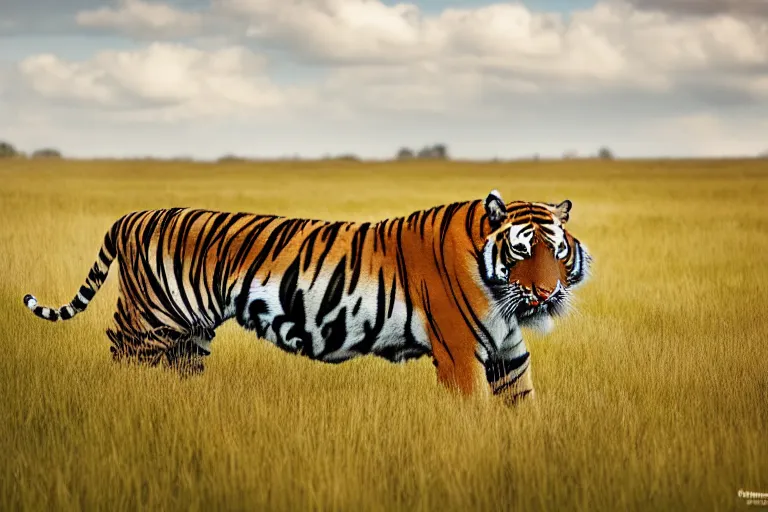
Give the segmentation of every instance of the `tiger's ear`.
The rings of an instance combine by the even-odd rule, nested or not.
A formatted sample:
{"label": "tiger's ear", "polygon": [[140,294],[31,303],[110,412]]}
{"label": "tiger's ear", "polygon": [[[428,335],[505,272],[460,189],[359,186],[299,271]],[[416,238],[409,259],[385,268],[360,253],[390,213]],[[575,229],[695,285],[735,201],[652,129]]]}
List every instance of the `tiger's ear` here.
{"label": "tiger's ear", "polygon": [[506,217],[507,213],[506,206],[498,190],[492,190],[485,199],[485,209],[490,221],[491,225],[494,229],[497,228]]}
{"label": "tiger's ear", "polygon": [[562,202],[556,205],[553,204],[549,205],[553,208],[553,212],[564,225],[569,219],[569,213],[572,207],[572,202],[567,199]]}

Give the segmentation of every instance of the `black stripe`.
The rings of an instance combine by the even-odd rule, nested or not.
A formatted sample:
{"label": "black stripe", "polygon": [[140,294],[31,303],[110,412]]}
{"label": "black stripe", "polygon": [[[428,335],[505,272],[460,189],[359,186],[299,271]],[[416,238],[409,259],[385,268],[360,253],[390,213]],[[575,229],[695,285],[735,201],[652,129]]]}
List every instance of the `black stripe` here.
{"label": "black stripe", "polygon": [[114,223],[105,236],[103,243],[103,245],[112,256],[113,258],[117,255],[116,252],[116,248],[114,243],[114,239],[117,226],[120,221]]}
{"label": "black stripe", "polygon": [[390,297],[389,306],[387,314],[388,319],[392,317],[395,301],[397,287],[396,285],[397,279],[397,275],[393,274],[391,287],[390,292]]}
{"label": "black stripe", "polygon": [[317,263],[315,266],[315,270],[313,278],[311,282],[310,287],[314,285],[318,277],[325,259],[330,252],[333,246],[339,231],[343,223],[337,222],[326,226],[321,238],[326,244],[325,248],[320,255]]}
{"label": "black stripe", "polygon": [[486,377],[488,382],[492,384],[504,378],[514,371],[515,371],[528,362],[530,358],[530,353],[526,353],[521,356],[506,360],[502,360],[490,359],[485,365]]}
{"label": "black stripe", "polygon": [[101,273],[96,264],[89,272],[87,279],[91,281],[96,284],[100,285],[104,282],[106,278],[105,274]]}
{"label": "black stripe", "polygon": [[412,213],[407,217],[407,219],[406,224],[409,230],[412,228],[413,223],[417,221],[421,212],[417,211]]}
{"label": "black stripe", "polygon": [[361,273],[363,261],[363,252],[365,241],[370,223],[364,223],[359,227],[352,240],[352,251],[351,255],[352,273],[348,292],[349,294],[353,293],[357,285]]}
{"label": "black stripe", "polygon": [[[468,212],[465,219],[465,232],[470,241],[475,241],[478,237],[475,235],[474,230],[475,217],[478,210],[478,207],[481,203],[480,199],[470,202]],[[482,249],[475,243],[473,243],[474,253],[477,258],[482,253]]]}
{"label": "black stripe", "polygon": [[304,260],[303,271],[306,272],[309,268],[312,262],[312,258],[315,244],[317,237],[319,236],[322,229],[322,226],[321,226],[310,233],[304,240],[301,245],[299,249],[299,255],[304,251]]}
{"label": "black stripe", "polygon": [[89,287],[85,286],[81,286],[80,290],[79,288],[79,293],[82,297],[88,301],[92,300],[95,295],[95,290],[94,290]]}
{"label": "black stripe", "polygon": [[435,208],[431,208],[425,212],[424,213],[421,217],[419,228],[420,235],[423,239],[425,232],[426,223],[428,219],[430,214],[434,209]]}
{"label": "black stripe", "polygon": [[455,364],[455,360],[451,351],[442,335],[438,325],[435,321],[432,313],[431,302],[429,296],[428,289],[425,283],[422,283],[422,295],[425,315],[428,321],[430,327],[436,340],[444,349],[450,358],[451,362]]}
{"label": "black stripe", "polygon": [[377,228],[380,241],[381,250],[384,256],[386,256],[386,251],[385,232],[387,221],[383,221],[378,224]]}
{"label": "black stripe", "polygon": [[362,301],[362,297],[358,297],[358,298],[353,309],[352,314],[353,316],[358,314]]}
{"label": "black stripe", "polygon": [[98,256],[102,263],[108,268],[110,267],[111,261],[109,257],[104,253],[103,249],[99,251],[99,256]]}
{"label": "black stripe", "polygon": [[[39,306],[34,309],[34,314],[43,319],[56,322],[59,318],[59,314],[55,309],[44,307]],[[50,316],[47,318],[43,315],[44,311],[48,311]]]}
{"label": "black stripe", "polygon": [[[483,340],[473,328],[472,330],[478,342],[485,348],[487,352],[492,352],[494,343],[493,338],[485,326],[477,316],[475,312],[472,308],[462,288],[458,287],[460,291],[468,312],[476,326],[482,333],[486,340]],[[490,348],[484,341],[490,342],[491,346]],[[463,310],[461,315],[464,316]]]}
{"label": "black stripe", "polygon": [[316,316],[316,324],[318,327],[323,323],[323,319],[341,303],[344,288],[346,269],[346,256],[343,256],[339,262],[331,277],[326,289]]}

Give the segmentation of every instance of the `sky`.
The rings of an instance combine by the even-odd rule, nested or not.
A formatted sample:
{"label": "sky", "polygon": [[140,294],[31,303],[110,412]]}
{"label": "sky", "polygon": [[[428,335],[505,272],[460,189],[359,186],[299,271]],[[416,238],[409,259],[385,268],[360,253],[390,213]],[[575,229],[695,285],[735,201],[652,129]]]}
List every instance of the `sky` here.
{"label": "sky", "polygon": [[352,153],[365,158],[388,158],[402,148],[445,143],[454,158],[559,157],[567,151],[590,156],[606,145],[619,157],[750,156],[768,151],[768,0],[534,0],[511,2],[488,0],[423,0],[407,3],[390,0],[0,0],[0,137],[25,151],[52,146],[73,157],[131,157],[140,156],[214,158],[227,154],[257,157],[317,157]]}

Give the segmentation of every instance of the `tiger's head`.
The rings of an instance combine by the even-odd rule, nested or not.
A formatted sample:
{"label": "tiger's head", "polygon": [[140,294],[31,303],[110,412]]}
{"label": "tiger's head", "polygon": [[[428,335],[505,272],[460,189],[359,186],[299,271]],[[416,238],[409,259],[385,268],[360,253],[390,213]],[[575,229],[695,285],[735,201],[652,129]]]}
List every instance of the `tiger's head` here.
{"label": "tiger's head", "polygon": [[494,190],[485,198],[485,208],[490,224],[491,233],[486,237],[483,245],[482,274],[499,311],[507,321],[517,320],[518,325],[546,331],[552,326],[552,317],[562,315],[567,312],[571,290],[584,282],[589,275],[591,258],[585,247],[565,229],[572,206],[571,201],[566,200],[558,204],[516,201],[506,205],[498,191]]}

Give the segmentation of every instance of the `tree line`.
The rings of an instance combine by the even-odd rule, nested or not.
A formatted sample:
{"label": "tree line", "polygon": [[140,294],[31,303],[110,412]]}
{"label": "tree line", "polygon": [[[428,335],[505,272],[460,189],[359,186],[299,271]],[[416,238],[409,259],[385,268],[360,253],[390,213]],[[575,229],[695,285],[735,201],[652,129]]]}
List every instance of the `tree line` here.
{"label": "tree line", "polygon": [[[440,143],[432,145],[428,145],[417,150],[407,147],[401,147],[395,155],[395,160],[401,161],[416,160],[449,160],[450,156],[447,145]],[[64,158],[60,150],[50,147],[37,149],[28,154],[18,149],[12,144],[6,141],[0,141],[0,159],[19,158],[48,159],[57,159]],[[227,154],[217,160],[222,163],[245,162],[252,159],[231,154]],[[603,160],[614,160],[614,154],[608,147],[601,147],[596,154],[597,158]],[[354,154],[345,154],[334,157],[328,156],[323,159],[354,161],[362,160]],[[564,152],[562,159],[575,159],[580,157],[576,152]],[[302,159],[296,154],[292,159],[297,160]],[[533,160],[539,160],[539,155],[533,155]]]}
{"label": "tree line", "polygon": [[448,150],[446,144],[436,144],[432,146],[426,146],[417,151],[407,147],[401,147],[396,156],[396,160],[426,159],[445,160],[449,159]]}
{"label": "tree line", "polygon": [[0,141],[0,159],[19,158],[32,158],[39,159],[43,158],[56,159],[62,158],[62,153],[57,149],[48,147],[37,149],[28,154],[19,150],[11,143],[4,141]]}

